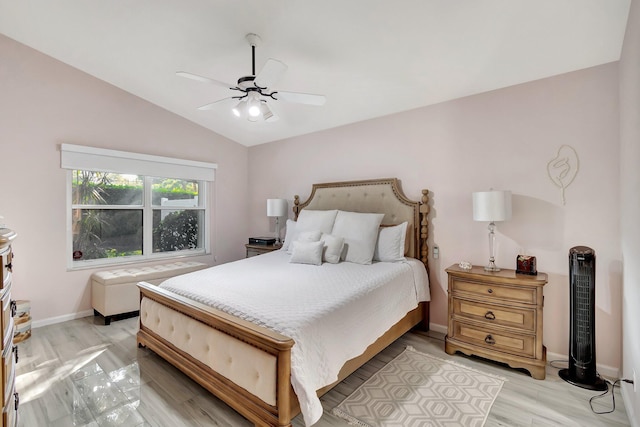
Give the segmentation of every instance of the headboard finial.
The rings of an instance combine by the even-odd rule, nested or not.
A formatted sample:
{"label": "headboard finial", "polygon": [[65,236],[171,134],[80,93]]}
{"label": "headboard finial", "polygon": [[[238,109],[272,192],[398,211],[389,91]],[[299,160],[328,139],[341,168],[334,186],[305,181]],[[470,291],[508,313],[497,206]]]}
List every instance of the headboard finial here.
{"label": "headboard finial", "polygon": [[427,242],[428,238],[428,214],[430,210],[429,205],[429,190],[423,188],[422,193],[422,197],[420,205],[421,227],[420,232],[421,246],[420,256],[421,260],[425,265],[427,269],[427,273],[429,271],[428,264],[428,258],[429,250]]}
{"label": "headboard finial", "polygon": [[294,213],[294,219],[297,221],[300,210],[300,202],[299,195],[295,195],[294,198],[294,205],[292,209]]}

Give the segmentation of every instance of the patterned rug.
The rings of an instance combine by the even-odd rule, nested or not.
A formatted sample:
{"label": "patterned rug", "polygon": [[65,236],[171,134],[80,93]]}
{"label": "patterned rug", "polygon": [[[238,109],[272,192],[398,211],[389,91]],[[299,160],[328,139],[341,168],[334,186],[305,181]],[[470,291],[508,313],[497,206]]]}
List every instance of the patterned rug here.
{"label": "patterned rug", "polygon": [[365,427],[452,426],[478,427],[483,426],[491,408],[506,379],[464,366],[455,362],[443,360],[417,351],[409,345],[406,350],[376,373],[335,408],[331,412],[353,424]]}

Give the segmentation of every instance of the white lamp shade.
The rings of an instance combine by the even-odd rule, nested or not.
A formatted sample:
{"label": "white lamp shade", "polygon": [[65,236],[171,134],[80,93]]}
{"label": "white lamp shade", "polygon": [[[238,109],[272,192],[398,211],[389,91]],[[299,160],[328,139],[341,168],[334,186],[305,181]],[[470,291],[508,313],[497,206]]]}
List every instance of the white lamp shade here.
{"label": "white lamp shade", "polygon": [[287,214],[288,203],[286,199],[267,199],[267,217],[281,217]]}
{"label": "white lamp shade", "polygon": [[505,191],[491,190],[493,191],[477,192],[473,192],[473,219],[476,221],[487,221],[492,222],[509,220],[512,214],[511,193],[510,191]]}

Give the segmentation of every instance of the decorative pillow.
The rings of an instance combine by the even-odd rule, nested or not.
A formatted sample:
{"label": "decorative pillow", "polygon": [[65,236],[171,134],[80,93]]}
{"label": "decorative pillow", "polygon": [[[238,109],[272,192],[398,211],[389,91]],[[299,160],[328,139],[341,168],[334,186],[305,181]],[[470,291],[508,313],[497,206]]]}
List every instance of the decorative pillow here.
{"label": "decorative pillow", "polygon": [[297,263],[317,265],[322,265],[323,243],[322,241],[311,242],[295,241],[292,244],[292,254],[290,260],[291,263]]}
{"label": "decorative pillow", "polygon": [[[316,242],[320,241],[322,233],[321,231],[316,230],[314,231],[305,231],[297,232],[292,243],[297,242]],[[290,245],[288,252],[290,255],[292,252],[292,247]]]}
{"label": "decorative pillow", "polygon": [[290,243],[296,240],[296,234],[303,231],[314,231],[318,230],[324,233],[331,233],[338,210],[328,210],[324,211],[320,210],[311,210],[303,209],[300,213],[293,229],[293,233],[290,236],[289,229],[289,221],[287,221],[287,231],[284,244],[283,249],[290,251]]}
{"label": "decorative pillow", "polygon": [[405,249],[406,232],[408,224],[406,221],[398,225],[387,227],[382,227],[379,229],[378,238],[374,253],[373,260],[389,262],[402,261],[406,259],[404,255]]}
{"label": "decorative pillow", "polygon": [[336,264],[340,262],[340,260],[344,245],[344,238],[340,237],[334,236],[330,234],[323,233],[321,239],[324,244],[323,260],[329,263]]}
{"label": "decorative pillow", "polygon": [[347,261],[362,264],[371,264],[375,248],[378,235],[378,230],[384,214],[338,211],[331,234],[335,236],[344,238],[344,247],[341,259]]}

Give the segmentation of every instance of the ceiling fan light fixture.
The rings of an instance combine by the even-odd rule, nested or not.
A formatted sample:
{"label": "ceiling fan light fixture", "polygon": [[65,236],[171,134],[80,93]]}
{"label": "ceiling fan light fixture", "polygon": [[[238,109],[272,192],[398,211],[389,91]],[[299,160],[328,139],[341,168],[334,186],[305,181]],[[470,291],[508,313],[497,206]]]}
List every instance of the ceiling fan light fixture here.
{"label": "ceiling fan light fixture", "polygon": [[261,112],[261,103],[259,98],[258,97],[257,93],[253,92],[249,94],[249,98],[250,98],[247,102],[247,112],[250,117],[254,117],[256,118],[260,116]]}
{"label": "ceiling fan light fixture", "polygon": [[238,104],[231,109],[232,112],[234,116],[240,118],[243,114],[246,108],[245,103],[246,105],[246,100],[241,100]]}
{"label": "ceiling fan light fixture", "polygon": [[250,105],[248,108],[248,113],[250,117],[259,117],[260,113],[260,109],[259,106],[255,105]]}
{"label": "ceiling fan light fixture", "polygon": [[269,108],[266,101],[262,101],[260,105],[260,112],[264,121],[268,121],[273,117],[273,113],[272,112]]}

